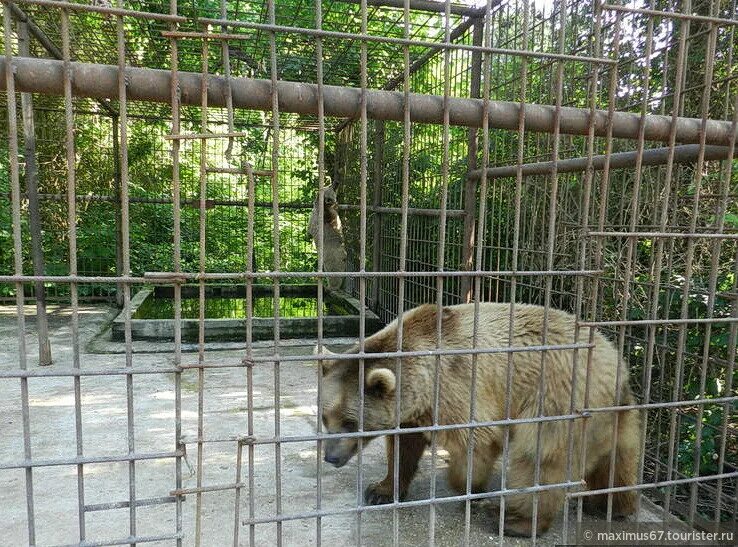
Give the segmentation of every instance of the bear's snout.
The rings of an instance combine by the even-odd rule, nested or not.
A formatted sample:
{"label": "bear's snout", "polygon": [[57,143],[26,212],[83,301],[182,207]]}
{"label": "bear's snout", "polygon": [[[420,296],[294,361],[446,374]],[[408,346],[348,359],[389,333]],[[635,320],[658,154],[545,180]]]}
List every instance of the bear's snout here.
{"label": "bear's snout", "polygon": [[326,440],[324,443],[324,461],[338,468],[342,467],[352,458],[356,451],[356,441],[353,439],[338,439],[336,440]]}

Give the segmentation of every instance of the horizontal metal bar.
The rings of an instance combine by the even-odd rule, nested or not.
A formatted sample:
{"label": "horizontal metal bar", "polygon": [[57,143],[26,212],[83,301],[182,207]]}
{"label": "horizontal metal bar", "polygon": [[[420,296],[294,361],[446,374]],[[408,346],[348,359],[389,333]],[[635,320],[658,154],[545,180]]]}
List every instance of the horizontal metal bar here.
{"label": "horizontal metal bar", "polygon": [[417,500],[394,502],[378,505],[361,505],[354,507],[342,509],[314,510],[301,513],[275,515],[267,517],[243,519],[242,525],[250,525],[316,518],[376,511],[386,511],[396,509],[427,506],[445,503],[452,503],[469,500],[478,500],[562,489],[581,488],[585,486],[585,481],[572,481],[553,484],[548,484],[512,489],[507,489],[488,492],[457,495]]}
{"label": "horizontal metal bar", "polygon": [[490,427],[508,427],[521,424],[531,424],[551,422],[559,422],[586,419],[591,416],[588,412],[584,411],[579,413],[553,416],[540,416],[528,418],[516,418],[469,422],[454,424],[442,424],[402,428],[396,428],[372,431],[365,430],[361,431],[329,434],[325,433],[317,433],[308,435],[255,438],[249,442],[244,441],[244,444],[263,445],[282,443],[299,443],[351,438],[371,438],[379,436],[411,434],[416,433],[426,433],[442,431],[448,431],[471,430]]}
{"label": "horizontal metal bar", "polygon": [[733,323],[738,322],[738,318],[734,317],[714,317],[712,318],[673,318],[637,320],[590,321],[584,321],[578,322],[578,325],[586,327],[619,326],[636,326],[659,325],[703,324],[728,323]]}
{"label": "horizontal metal bar", "polygon": [[689,14],[670,11],[664,11],[607,4],[603,4],[602,8],[607,10],[646,15],[657,17],[714,23],[719,26],[738,25],[738,19],[728,19],[716,17]]}
{"label": "horizontal metal bar", "polygon": [[730,403],[738,400],[738,396],[707,399],[700,399],[664,402],[635,404],[612,407],[605,407],[591,408],[583,409],[590,413],[609,412],[628,410],[649,409],[680,407],[684,407],[697,405],[716,404]]}
{"label": "horizontal metal bar", "polygon": [[252,356],[251,360],[255,363],[264,362],[270,363],[278,360],[283,362],[296,361],[309,361],[367,359],[387,359],[401,357],[429,357],[441,355],[470,355],[522,353],[532,352],[578,350],[596,347],[591,343],[579,343],[520,346],[462,348],[441,348],[425,350],[378,352],[369,353],[365,352],[359,352],[348,354],[322,354],[271,356]]}
{"label": "horizontal metal bar", "polygon": [[[609,157],[609,169],[632,168],[636,166],[638,155],[637,151],[632,151],[596,156],[565,159],[554,162],[550,161],[488,168],[487,173],[487,179],[515,177],[520,169],[523,176],[544,175],[552,173],[555,167],[557,173],[583,172],[590,168],[594,171],[603,170]],[[674,146],[674,163],[690,163],[698,160],[700,146],[696,144]],[[642,166],[665,165],[668,161],[670,147],[645,150],[642,155]],[[730,155],[730,148],[721,146],[705,146],[704,160],[724,160]],[[482,169],[469,172],[468,176],[473,179],[481,178]]]}
{"label": "horizontal metal bar", "polygon": [[[421,11],[441,13],[445,13],[446,7],[446,2],[427,0],[408,0],[410,11]],[[477,8],[461,4],[451,3],[449,6],[450,14],[477,17],[483,15],[486,8]],[[367,6],[396,8],[397,9],[404,9],[405,4],[405,0],[366,0]],[[337,0],[343,3],[361,4],[362,0]]]}
{"label": "horizontal metal bar", "polygon": [[190,494],[231,490],[239,488],[247,487],[248,483],[239,482],[239,483],[226,484],[206,486],[186,488],[171,490],[170,495],[175,496],[180,496]]}
{"label": "horizontal metal bar", "polygon": [[[117,203],[121,200],[117,196],[111,195],[80,194],[75,196],[76,200],[82,202],[92,201]],[[148,198],[132,196],[127,199],[128,203],[160,204],[173,204],[172,198]],[[208,198],[206,204],[220,206],[230,206],[249,207],[249,200],[221,200]],[[410,215],[425,216],[440,216],[442,212],[438,209],[408,207],[406,212]],[[367,206],[366,211],[382,214],[402,214],[403,209],[394,207]],[[287,202],[279,202],[279,209],[312,209],[313,203]],[[235,168],[207,168],[207,173],[241,174],[246,175],[246,171]],[[38,195],[39,199],[64,201],[68,200],[66,194],[43,193]],[[465,215],[465,210],[450,209],[446,211],[447,217],[461,217]],[[199,198],[180,200],[181,206],[199,206]],[[360,210],[362,206],[355,204],[339,204],[338,209],[343,210]],[[273,207],[273,202],[256,201],[253,206],[260,207]],[[253,171],[254,176],[261,176],[272,177],[272,171]],[[0,197],[10,199],[12,195],[8,192],[0,193]],[[27,199],[27,194],[21,193],[21,199]]]}
{"label": "horizontal metal bar", "polygon": [[199,438],[196,436],[188,436],[186,435],[181,437],[179,442],[182,444],[211,443],[217,443],[234,442],[246,444],[253,443],[254,437],[246,435],[237,435],[220,438],[211,439],[203,438]]}
{"label": "horizontal metal bar", "polygon": [[[330,38],[342,40],[356,40],[365,42],[393,44],[400,46],[412,46],[440,50],[456,50],[523,57],[604,64],[617,64],[616,60],[584,56],[526,50],[522,49],[509,49],[457,43],[431,41],[406,38],[401,38],[361,33],[354,33],[271,24],[240,21],[233,21],[222,19],[198,18],[198,22],[211,25],[226,26],[269,32],[289,33],[320,38]],[[162,31],[161,35],[166,38],[185,39],[228,40],[251,40],[252,36],[242,33],[222,33],[179,31]]]}
{"label": "horizontal metal bar", "polygon": [[393,272],[334,272],[278,271],[223,273],[145,272],[144,277],[122,276],[118,277],[106,276],[53,276],[49,275],[33,276],[0,275],[0,283],[28,283],[38,281],[53,283],[75,283],[84,284],[89,283],[144,284],[148,283],[159,284],[170,284],[200,281],[233,280],[245,280],[261,278],[279,279],[284,278],[314,278],[318,279],[340,277],[357,278],[404,277],[408,278],[429,277],[433,278],[474,277],[534,277],[557,276],[589,276],[602,274],[604,270],[566,270],[544,271],[496,271],[474,270],[472,271],[425,271]]}
{"label": "horizontal metal bar", "polygon": [[[420,208],[406,208],[406,209],[394,207],[371,206],[367,206],[365,211],[383,214],[401,215],[405,210],[408,215],[427,216],[436,217],[441,216],[442,211],[438,209]],[[464,210],[458,209],[446,209],[446,217],[458,218],[462,217],[466,214]],[[338,208],[342,210],[361,210],[361,206],[354,204],[339,204]]]}
{"label": "horizontal metal bar", "polygon": [[[575,350],[592,348],[594,344],[584,343],[509,347],[449,349],[441,349],[417,351],[405,351],[370,353],[340,354],[320,354],[255,356],[250,360],[243,359],[239,364],[201,363],[183,365],[179,367],[134,367],[102,369],[28,369],[0,370],[0,378],[64,377],[110,376],[121,375],[154,374],[177,373],[187,369],[203,369],[248,367],[255,363],[271,363],[275,361],[288,362],[334,360],[343,360],[365,358],[417,357],[441,355],[462,355],[533,352]],[[194,319],[189,321],[198,322]]]}
{"label": "horizontal metal bar", "polygon": [[[410,121],[439,124],[444,123],[444,103],[448,104],[449,124],[458,126],[481,127],[485,110],[484,101],[480,99],[450,98],[445,102],[442,96],[409,94]],[[208,75],[208,105],[225,107],[228,91],[232,89],[233,107],[270,111],[272,107],[271,81],[246,78],[230,78]],[[554,106],[502,101],[489,101],[488,110],[489,128],[518,130],[519,111],[523,108],[526,131],[552,133],[556,130],[558,117]],[[16,91],[59,95],[63,94],[64,64],[59,60],[14,57]],[[74,97],[117,98],[118,66],[85,63],[70,63]],[[125,70],[129,100],[149,101],[169,104],[172,74],[167,70],[129,67]],[[315,84],[281,81],[276,84],[281,111],[303,114],[318,114],[319,94]],[[589,109],[562,107],[560,115],[560,134],[587,135],[591,122],[595,136],[607,136],[610,125],[608,111],[596,110],[592,117]],[[326,116],[356,118],[361,114],[362,89],[323,85],[322,90]],[[366,90],[367,115],[370,119],[402,121],[404,117],[404,93],[390,91]],[[615,111],[612,116],[612,138],[638,138],[641,114]],[[203,74],[198,73],[178,72],[182,104],[199,106]],[[672,128],[672,117],[663,115],[649,115],[644,118],[645,140],[668,141]],[[729,121],[706,120],[704,134],[705,144],[728,146],[735,129]],[[700,143],[703,121],[695,118],[676,118],[674,122],[675,140],[684,143]],[[5,90],[7,62],[4,58],[0,60],[0,89]]]}
{"label": "horizontal metal bar", "polygon": [[[246,175],[250,174],[244,169],[240,168],[224,168],[206,168],[206,172],[211,173],[218,173],[231,174]],[[255,176],[266,176],[270,177],[273,176],[273,171],[269,170],[252,170],[251,174]],[[280,206],[282,205],[280,202]]]}
{"label": "horizontal metal bar", "polygon": [[82,456],[66,458],[61,458],[45,460],[27,460],[18,462],[0,463],[0,470],[58,466],[88,464],[125,462],[172,458],[184,456],[184,451],[174,451],[172,452],[140,453],[134,453],[123,455],[97,456]]}
{"label": "horizontal metal bar", "polygon": [[[30,369],[0,370],[0,378],[22,378],[45,377],[72,377],[133,375],[148,374],[157,374],[180,373],[188,369],[212,369],[248,367],[253,364],[244,360],[238,363],[227,364],[219,363],[196,363],[184,365],[177,367],[158,367],[154,366],[146,367],[142,366],[121,368],[83,369]],[[198,321],[196,318],[189,321]]]}
{"label": "horizontal metal bar", "polygon": [[183,372],[181,368],[175,367],[130,367],[126,368],[94,369],[22,369],[0,370],[0,379],[15,378],[67,377],[117,376],[137,375],[146,374],[162,374]]}
{"label": "horizontal metal bar", "polygon": [[[130,501],[120,501],[118,502],[114,502],[84,505],[84,512],[90,512],[110,510],[126,508],[130,507]],[[176,502],[176,497],[170,496],[164,496],[164,497],[140,499],[135,500],[135,507],[158,505]]]}
{"label": "horizontal metal bar", "polygon": [[641,238],[684,238],[691,239],[695,238],[716,239],[725,239],[738,240],[738,233],[717,233],[713,232],[707,233],[662,232],[623,232],[593,231],[586,234],[595,237],[618,237]]}
{"label": "horizontal metal bar", "polygon": [[46,8],[58,8],[72,11],[91,12],[129,17],[133,18],[164,21],[178,23],[186,23],[190,21],[187,17],[151,12],[140,11],[89,4],[89,3],[84,4],[73,2],[69,2],[58,0],[13,0],[15,3],[22,4],[38,5]]}
{"label": "horizontal metal bar", "polygon": [[164,139],[169,140],[189,140],[206,139],[229,138],[239,138],[248,137],[252,134],[244,132],[233,132],[227,133],[203,133],[181,134],[168,134],[164,135]]}
{"label": "horizontal metal bar", "polygon": [[120,538],[96,541],[88,540],[83,540],[78,543],[58,545],[52,547],[102,547],[112,545],[133,545],[139,543],[147,543],[173,540],[184,537],[182,533],[171,533],[169,534],[143,536],[129,536],[125,538]]}
{"label": "horizontal metal bar", "polygon": [[736,477],[738,477],[738,472],[730,472],[714,475],[692,477],[683,479],[668,480],[652,483],[645,483],[628,486],[622,486],[600,489],[586,490],[579,492],[568,493],[567,497],[577,498],[612,493],[629,491],[642,490],[700,482],[705,482]]}

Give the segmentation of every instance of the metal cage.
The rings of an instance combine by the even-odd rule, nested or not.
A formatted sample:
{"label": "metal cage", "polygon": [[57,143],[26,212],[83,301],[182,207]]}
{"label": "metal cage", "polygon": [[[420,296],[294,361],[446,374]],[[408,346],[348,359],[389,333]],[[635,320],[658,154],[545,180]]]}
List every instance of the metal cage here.
{"label": "metal cage", "polygon": [[[716,532],[715,541],[733,542],[738,514],[738,406],[736,356],[738,341],[738,92],[738,7],[735,0],[637,0],[622,3],[510,0],[467,5],[433,0],[259,0],[203,2],[3,0],[3,56],[0,60],[4,142],[0,145],[0,299],[0,435],[0,543],[34,545],[189,544],[505,544],[505,501],[515,494],[562,490],[566,498],[554,532],[533,533],[532,543],[578,543],[583,525],[617,531],[610,502],[605,516],[591,520],[581,510],[586,497],[604,493],[610,501],[623,487],[592,490],[571,469],[563,483],[539,478],[521,491],[502,483],[483,492],[472,492],[470,446],[466,492],[455,496],[444,489],[439,430],[509,429],[521,420],[508,415],[492,423],[477,420],[473,395],[468,423],[440,424],[410,428],[433,439],[409,499],[399,498],[399,443],[407,424],[381,431],[394,445],[395,496],[385,505],[365,505],[362,494],[381,457],[368,441],[377,432],[326,433],[322,424],[324,349],[357,342],[363,379],[370,316],[386,324],[424,302],[442,306],[468,302],[530,303],[573,313],[577,330],[595,327],[611,340],[630,369],[630,383],[643,416],[638,467],[636,523],[668,530]],[[384,357],[434,356],[437,369],[444,355],[467,354],[475,371],[479,355],[521,352],[549,352],[572,352],[584,368],[594,343],[581,336],[562,346],[547,341],[545,318],[542,338],[530,346],[443,348],[439,320],[436,348],[416,353],[399,344]],[[148,344],[134,340],[132,298],[150,285],[172,290],[173,338]],[[207,287],[217,284],[244,288],[244,327],[232,343],[213,344],[206,333]],[[280,300],[291,284],[315,284],[315,339],[287,339]],[[328,271],[324,252],[325,188],[337,183],[347,271]],[[326,325],[333,278],[358,307],[357,335],[335,336]],[[322,460],[323,443],[338,436],[359,438],[358,467],[331,474]],[[268,343],[254,338],[256,286],[270,285],[273,325]],[[571,405],[569,411],[526,420],[536,424],[556,420],[584,429],[591,414],[623,409]],[[198,342],[183,342],[183,288],[192,285]],[[120,308],[123,341],[114,345],[102,333]],[[320,228],[315,249],[307,234],[314,203]],[[500,502],[499,519],[478,514],[491,499]],[[473,335],[486,327],[474,315]]]}

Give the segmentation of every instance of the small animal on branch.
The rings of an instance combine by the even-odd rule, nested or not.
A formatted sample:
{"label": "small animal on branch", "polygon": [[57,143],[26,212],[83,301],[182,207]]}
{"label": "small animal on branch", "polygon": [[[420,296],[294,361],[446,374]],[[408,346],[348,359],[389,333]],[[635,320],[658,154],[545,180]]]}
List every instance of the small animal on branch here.
{"label": "small animal on branch", "polygon": [[[364,432],[409,428],[429,428],[386,436],[387,472],[385,479],[369,485],[363,493],[367,504],[393,503],[396,479],[400,502],[406,498],[421,457],[431,443],[431,427],[438,424],[434,441],[448,452],[448,485],[460,494],[478,494],[495,490],[492,479],[506,466],[505,489],[515,491],[505,496],[504,534],[526,536],[546,532],[566,502],[566,488],[583,476],[590,494],[584,498],[584,509],[597,515],[607,510],[609,488],[613,516],[625,516],[635,512],[637,492],[629,487],[637,484],[641,418],[628,384],[629,370],[613,344],[600,333],[581,326],[577,335],[575,317],[563,311],[524,304],[514,304],[512,332],[509,328],[510,303],[480,303],[478,330],[474,347],[475,304],[442,307],[426,304],[402,314],[402,351],[415,353],[401,358],[364,357],[363,385],[359,385],[361,363],[358,358],[327,359],[322,361],[322,418],[325,431],[332,435],[356,432],[362,413]],[[358,437],[340,437],[324,440],[324,461],[341,468],[358,452]],[[398,319],[364,341],[365,354],[397,352]],[[441,326],[441,347],[448,350],[493,349],[473,356],[456,351],[436,356],[438,313]],[[591,358],[586,349],[573,350],[575,341],[592,341]],[[591,409],[585,421],[572,419],[572,414],[585,407]],[[499,524],[499,500],[492,510],[491,528]],[[503,422],[509,419],[510,424],[468,427],[471,422]],[[395,478],[395,450],[399,450],[399,468]],[[471,416],[472,396],[476,405]],[[363,390],[363,412],[359,407]],[[359,352],[357,345],[348,354]],[[498,350],[512,347],[511,353]]]}
{"label": "small animal on branch", "polygon": [[[341,219],[338,212],[337,193],[339,184],[335,182],[323,188],[323,271],[330,272],[345,272],[347,255],[345,248]],[[308,231],[320,253],[320,247],[319,243],[320,237],[319,201],[320,193],[318,193],[315,198],[309,221]],[[329,277],[327,282],[330,289],[336,290],[342,288],[344,277]]]}

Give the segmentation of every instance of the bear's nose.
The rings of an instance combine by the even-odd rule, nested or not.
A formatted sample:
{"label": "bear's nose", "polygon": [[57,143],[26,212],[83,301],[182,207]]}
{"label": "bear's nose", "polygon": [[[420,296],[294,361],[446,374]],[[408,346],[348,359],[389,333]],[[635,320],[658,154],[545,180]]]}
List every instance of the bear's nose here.
{"label": "bear's nose", "polygon": [[325,454],[324,458],[325,462],[330,463],[328,464],[336,465],[338,464],[340,460],[338,456],[334,455]]}

